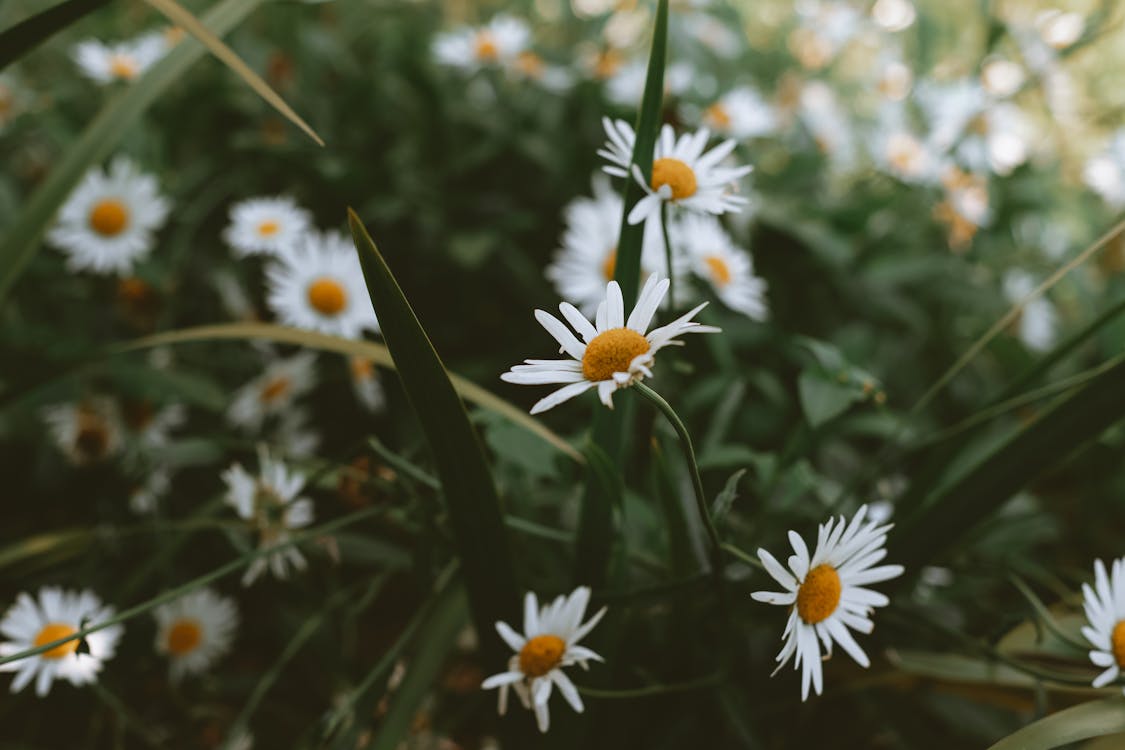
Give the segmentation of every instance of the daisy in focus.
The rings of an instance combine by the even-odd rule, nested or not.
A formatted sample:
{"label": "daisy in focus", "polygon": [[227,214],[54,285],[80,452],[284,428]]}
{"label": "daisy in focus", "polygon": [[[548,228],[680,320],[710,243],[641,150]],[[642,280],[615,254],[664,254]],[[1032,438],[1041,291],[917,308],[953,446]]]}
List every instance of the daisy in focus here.
{"label": "daisy in focus", "polygon": [[316,233],[310,232],[298,240],[292,249],[280,255],[267,271],[268,303],[280,321],[288,325],[346,338],[361,338],[364,330],[379,331],[378,322],[372,307],[358,256],[352,243],[338,232]]}
{"label": "daisy in focus", "polygon": [[295,247],[302,236],[311,228],[311,217],[305,209],[299,207],[293,199],[285,196],[249,198],[233,205],[230,210],[230,223],[223,232],[223,238],[234,250],[238,258],[253,255],[267,255],[278,256]]}
{"label": "daisy in focus", "polygon": [[703,303],[670,323],[645,333],[669,287],[669,281],[652,274],[647,279],[631,314],[625,319],[622,291],[615,280],[606,285],[606,299],[598,305],[595,326],[570,303],[559,303],[560,313],[582,337],[582,342],[557,318],[542,310],[535,310],[535,318],[553,336],[570,359],[554,360],[529,359],[500,376],[503,381],[525,385],[564,384],[561,388],[536,403],[529,413],[537,415],[592,388],[597,388],[599,400],[612,409],[612,393],[652,375],[656,352],[667,346],[683,344],[676,338],[683,334],[720,332],[718,328],[699,324],[691,319],[707,304]]}
{"label": "daisy in focus", "polygon": [[628,224],[637,224],[659,214],[662,204],[669,203],[691,211],[715,214],[740,211],[748,200],[732,193],[737,180],[752,171],[752,166],[724,167],[719,165],[735,148],[737,142],[728,139],[705,153],[709,132],[706,128],[677,137],[669,124],[663,127],[655,146],[651,182],[646,182],[639,167],[631,164],[636,135],[629,123],[602,118],[608,140],[604,148],[596,152],[612,164],[603,168],[607,174],[628,178],[630,174],[646,192],[646,196],[637,202],[627,217]]}
{"label": "daisy in focus", "polygon": [[134,264],[146,256],[154,246],[154,233],[164,224],[171,206],[160,193],[158,182],[154,176],[142,173],[131,160],[119,156],[110,165],[107,171],[95,168],[88,172],[60,210],[56,224],[47,234],[48,242],[68,255],[68,267],[74,271],[86,270],[96,273],[126,275],[132,270]]}
{"label": "daisy in focus", "polygon": [[164,55],[167,50],[167,46],[162,34],[153,33],[142,35],[133,40],[110,45],[94,40],[84,41],[76,45],[72,51],[72,58],[84,75],[99,84],[103,85],[118,81],[129,82],[137,78]]}
{"label": "daisy in focus", "polygon": [[703,121],[705,125],[720,133],[739,140],[743,140],[762,136],[772,132],[777,128],[777,117],[772,105],[766,102],[756,90],[746,86],[730,90],[703,112]]}
{"label": "daisy in focus", "polygon": [[44,409],[43,418],[55,443],[71,464],[81,466],[97,463],[111,457],[121,448],[123,437],[120,415],[115,402],[107,397],[95,397],[76,403],[59,404]]}
{"label": "daisy in focus", "polygon": [[794,530],[788,533],[795,554],[788,559],[788,571],[769,552],[760,548],[757,554],[768,572],[784,588],[783,592],[756,591],[751,595],[757,601],[790,607],[789,617],[783,635],[784,645],[777,657],[779,671],[795,655],[795,668],[802,669],[802,702],[808,698],[810,684],[819,696],[823,687],[822,659],[831,657],[834,643],[839,645],[862,667],[869,667],[868,657],[852,637],[850,629],[869,634],[875,628],[870,616],[874,608],[888,605],[889,598],[864,586],[901,576],[904,569],[899,565],[874,566],[885,557],[886,534],[893,524],[879,525],[877,521],[866,518],[867,506],[862,506],[849,524],[842,516],[819,526],[816,546],[811,556],[803,539]]}
{"label": "daisy in focus", "polygon": [[1105,670],[1092,681],[1093,687],[1100,688],[1118,679],[1125,666],[1125,558],[1113,560],[1111,569],[1107,576],[1106,565],[1100,560],[1095,561],[1095,582],[1093,587],[1083,583],[1084,610],[1089,624],[1082,628],[1081,633],[1094,647],[1089,653],[1089,658],[1094,665]]}
{"label": "daisy in focus", "polygon": [[527,51],[532,36],[527,22],[509,15],[502,14],[494,17],[485,25],[478,27],[463,27],[439,34],[435,38],[432,45],[432,52],[438,63],[474,73],[484,67],[496,65],[507,65],[517,62],[521,54]]}
{"label": "daisy in focus", "polygon": [[[43,587],[36,598],[22,592],[0,621],[0,631],[8,640],[0,644],[0,657],[5,657],[73,635],[83,627],[100,623],[113,617],[115,609],[103,605],[100,599],[91,591],[69,591],[54,587]],[[34,679],[36,695],[42,697],[47,695],[55,678],[64,679],[77,686],[95,682],[104,662],[112,658],[124,629],[121,625],[113,625],[87,635],[83,640],[88,648],[79,650],[80,639],[72,640],[34,656],[0,665],[0,671],[17,672],[11,683],[11,692],[19,692]]]}
{"label": "daisy in focus", "polygon": [[553,686],[557,686],[568,703],[580,714],[584,709],[578,690],[562,669],[576,664],[585,670],[589,660],[604,661],[597,653],[578,644],[598,623],[607,611],[604,607],[583,624],[591,590],[583,585],[566,597],[560,595],[550,604],[539,608],[535,593],[527,592],[524,605],[524,626],[522,635],[501,620],[496,623],[496,630],[505,643],[516,652],[509,661],[508,670],[489,677],[482,684],[483,689],[499,688],[498,714],[506,714],[509,687],[513,688],[524,707],[534,710],[540,733],[549,729],[548,703]]}
{"label": "daisy in focus", "polygon": [[238,625],[238,612],[233,600],[222,596],[207,588],[203,588],[188,593],[181,597],[156,608],[153,613],[157,626],[155,650],[169,658],[171,679],[175,682],[187,675],[203,672],[228,651]]}
{"label": "daisy in focus", "polygon": [[311,389],[315,384],[315,353],[303,352],[289,358],[276,360],[270,363],[261,374],[236,391],[227,412],[227,419],[233,424],[250,432],[257,432],[267,417],[278,416],[290,409],[296,399]]}
{"label": "daisy in focus", "polygon": [[762,321],[769,317],[765,299],[766,282],[754,274],[753,263],[749,253],[736,246],[717,218],[709,215],[687,214],[668,228],[672,245],[686,252],[695,275],[706,281],[724,305],[754,320]]}
{"label": "daisy in focus", "polygon": [[259,534],[259,548],[266,551],[285,544],[269,554],[254,559],[241,580],[244,586],[249,586],[268,569],[279,579],[287,579],[290,568],[301,570],[307,566],[306,560],[294,544],[286,544],[292,530],[303,528],[311,524],[314,518],[312,501],[299,496],[305,484],[305,476],[290,470],[282,461],[272,459],[264,446],[259,448],[259,475],[254,477],[239,464],[233,464],[222,476],[227,489],[224,501],[233,507],[241,518],[249,522]]}

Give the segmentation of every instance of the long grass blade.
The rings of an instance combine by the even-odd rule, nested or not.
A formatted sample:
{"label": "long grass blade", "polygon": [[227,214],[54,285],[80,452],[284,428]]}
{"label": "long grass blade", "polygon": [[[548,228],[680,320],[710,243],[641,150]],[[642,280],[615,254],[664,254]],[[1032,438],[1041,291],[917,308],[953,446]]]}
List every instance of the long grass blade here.
{"label": "long grass blade", "polygon": [[1125,732],[1125,698],[1118,696],[1104,700],[1087,702],[1053,714],[1026,726],[991,746],[988,750],[1048,750],[1095,737]]}
{"label": "long grass blade", "polygon": [[0,33],[0,71],[32,50],[51,36],[74,23],[93,11],[108,4],[110,0],[66,0],[18,23]]}

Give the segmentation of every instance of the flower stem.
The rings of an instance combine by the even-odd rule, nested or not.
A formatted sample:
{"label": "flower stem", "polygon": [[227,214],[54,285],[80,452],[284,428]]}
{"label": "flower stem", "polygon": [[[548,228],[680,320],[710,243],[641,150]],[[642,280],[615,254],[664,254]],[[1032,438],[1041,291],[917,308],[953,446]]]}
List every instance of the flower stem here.
{"label": "flower stem", "polygon": [[676,310],[674,293],[675,285],[672,257],[672,251],[668,229],[668,222],[667,218],[668,210],[668,202],[661,202],[661,225],[665,256],[667,277],[669,281],[668,294],[667,298],[668,302],[668,309],[672,310]]}

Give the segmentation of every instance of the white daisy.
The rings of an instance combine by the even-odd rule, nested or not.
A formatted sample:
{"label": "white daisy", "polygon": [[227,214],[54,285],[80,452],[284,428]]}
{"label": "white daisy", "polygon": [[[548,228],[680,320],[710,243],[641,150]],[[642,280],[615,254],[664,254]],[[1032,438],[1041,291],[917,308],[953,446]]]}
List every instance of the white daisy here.
{"label": "white daisy", "polygon": [[360,403],[368,410],[374,412],[382,410],[386,402],[384,390],[380,382],[373,362],[365,357],[354,356],[349,358],[348,365],[354,392]]}
{"label": "white daisy", "polygon": [[515,62],[519,55],[528,48],[531,37],[530,27],[524,20],[505,14],[501,14],[492,18],[486,25],[478,27],[464,27],[437,34],[432,45],[432,52],[439,63],[472,72],[488,66],[509,64]]}
{"label": "white daisy", "polygon": [[43,416],[50,434],[57,446],[72,464],[80,466],[96,463],[111,457],[121,448],[123,432],[117,406],[111,399],[104,397],[93,397],[80,402],[55,405],[44,409]]}
{"label": "white daisy", "polygon": [[604,661],[592,650],[576,644],[598,624],[606,611],[605,606],[586,622],[582,623],[590,597],[590,588],[582,586],[566,597],[560,595],[550,604],[540,608],[535,593],[529,592],[525,595],[523,635],[501,621],[496,622],[496,630],[505,643],[517,653],[509,659],[508,670],[487,678],[482,684],[483,689],[499,688],[498,711],[501,716],[506,713],[509,687],[513,688],[525,708],[534,709],[540,732],[546,732],[549,727],[548,703],[553,686],[557,686],[569,704],[579,713],[584,707],[576,687],[562,669],[575,664],[585,669],[589,660]]}
{"label": "white daisy", "polygon": [[[598,174],[593,181],[593,198],[582,197],[571,202],[564,210],[566,227],[562,239],[562,246],[544,274],[554,284],[559,296],[575,305],[587,316],[593,314],[604,295],[606,283],[613,279],[616,268],[616,252],[623,214],[623,202],[619,193],[613,190],[606,176]],[[653,272],[667,275],[662,239],[658,222],[645,224],[642,246],[641,270],[642,278]]]}
{"label": "white daisy", "polygon": [[707,304],[702,303],[674,321],[645,333],[669,287],[669,281],[652,274],[646,281],[633,310],[626,321],[622,293],[616,280],[606,285],[606,299],[598,306],[595,327],[571,303],[563,302],[558,305],[563,316],[583,338],[584,344],[561,321],[543,310],[535,310],[535,318],[560,344],[560,351],[569,354],[572,359],[554,360],[529,359],[500,376],[507,382],[530,385],[562,383],[566,385],[534,404],[531,414],[543,412],[596,386],[601,402],[612,409],[612,392],[651,376],[656,352],[666,346],[683,344],[676,338],[682,334],[720,332],[718,328],[702,325],[691,318]]}
{"label": "white daisy", "polygon": [[268,303],[279,320],[284,324],[348,338],[360,338],[364,330],[379,331],[378,323],[370,301],[358,255],[351,241],[337,232],[322,233],[311,232],[300,238],[292,249],[280,255],[267,271]]}
{"label": "white daisy", "polygon": [[[239,516],[250,523],[259,534],[259,548],[269,550],[287,541],[291,530],[305,527],[312,523],[314,517],[312,500],[298,496],[304,487],[305,477],[300,473],[290,471],[282,461],[272,459],[264,446],[259,446],[259,476],[252,476],[237,462],[221,475],[227,487],[225,502],[235,508]],[[287,578],[290,567],[302,571],[306,566],[306,560],[295,545],[287,545],[269,554],[255,559],[250,565],[242,579],[243,586],[251,585],[267,568],[279,579]]]}
{"label": "white daisy", "polygon": [[[40,588],[37,600],[22,592],[0,621],[0,631],[8,640],[0,644],[0,657],[5,657],[73,635],[84,626],[95,625],[113,617],[115,609],[103,605],[100,599],[91,591],[68,591],[55,587]],[[37,655],[0,665],[0,671],[17,672],[11,683],[11,692],[19,692],[35,678],[36,695],[47,696],[54,678],[66,679],[76,687],[95,682],[104,662],[112,657],[124,629],[118,623],[85,636],[86,648],[79,650],[80,639],[72,640]]]}
{"label": "white daisy", "polygon": [[223,238],[234,250],[239,257],[261,254],[277,256],[293,248],[301,237],[311,228],[311,216],[305,209],[299,207],[292,198],[285,196],[249,198],[233,205],[230,210],[230,223],[223,232]]}
{"label": "white daisy", "polygon": [[1111,570],[1108,575],[1105,565],[1100,559],[1095,561],[1095,585],[1083,584],[1084,608],[1089,625],[1082,627],[1082,634],[1095,648],[1089,652],[1089,658],[1094,665],[1105,670],[1092,681],[1093,687],[1100,688],[1118,679],[1125,664],[1125,558],[1113,560]]}
{"label": "white daisy", "polygon": [[76,45],[71,54],[80,71],[89,78],[102,85],[118,81],[133,81],[166,53],[167,47],[162,34],[151,33],[142,35],[132,40],[109,45],[96,40],[86,40]]}
{"label": "white daisy", "polygon": [[176,682],[186,675],[203,672],[230,649],[239,620],[234,600],[222,596],[207,588],[202,588],[188,593],[155,609],[153,613],[157,626],[155,650],[169,658],[171,679]]}
{"label": "white daisy", "polygon": [[[633,60],[627,64],[613,69],[606,81],[605,87],[606,98],[612,103],[621,107],[637,107],[642,99],[647,77],[647,60]],[[672,62],[666,69],[664,77],[665,96],[682,96],[700,80],[697,72],[690,64],[683,62]]]}
{"label": "white daisy", "polygon": [[[1053,346],[1057,338],[1058,321],[1055,309],[1050,300],[1041,295],[1026,303],[1021,311],[1017,324],[1019,337],[1028,348],[1037,351],[1047,351]],[[1005,296],[1010,303],[1020,302],[1039,285],[1030,274],[1018,269],[1011,269],[1004,274],[1002,285]]]}
{"label": "white daisy", "polygon": [[281,414],[290,409],[296,399],[311,389],[315,384],[315,353],[303,352],[289,358],[276,360],[267,365],[264,372],[235,392],[226,417],[233,424],[251,432],[259,431],[265,418]]}
{"label": "white daisy", "polygon": [[897,577],[904,572],[901,565],[873,566],[885,557],[886,532],[892,527],[865,519],[867,507],[863,505],[849,524],[842,516],[819,526],[817,544],[811,558],[804,540],[793,530],[788,533],[795,554],[788,559],[788,571],[766,550],[758,549],[758,556],[768,572],[786,590],[782,592],[757,591],[751,595],[757,601],[791,607],[783,637],[784,645],[777,657],[778,670],[796,655],[795,667],[802,669],[802,700],[807,700],[810,684],[818,695],[822,692],[822,658],[831,657],[834,643],[839,644],[860,666],[869,667],[869,660],[852,636],[848,628],[870,634],[874,626],[870,616],[874,608],[889,604],[888,597],[863,586]]}
{"label": "white daisy", "polygon": [[169,404],[157,409],[149,400],[124,400],[121,410],[124,423],[128,430],[136,451],[145,452],[165,448],[171,441],[171,432],[185,424],[187,417],[187,410],[183,404]]}
{"label": "white daisy", "polygon": [[49,242],[68,256],[68,267],[73,270],[88,270],[96,273],[126,275],[135,264],[150,252],[154,244],[153,234],[165,223],[171,204],[160,194],[158,182],[154,176],[142,173],[133,162],[124,157],[117,157],[106,172],[96,168],[89,171],[61,208],[56,223],[46,236]]}
{"label": "white daisy", "polygon": [[291,458],[308,458],[314,456],[320,444],[320,435],[309,426],[310,412],[303,408],[289,408],[282,413],[276,427],[271,436],[271,441],[280,451],[284,455]]}
{"label": "white daisy", "polygon": [[753,166],[723,167],[718,165],[736,148],[735,140],[726,140],[704,154],[710,132],[705,128],[677,138],[671,126],[664,125],[655,145],[651,184],[646,183],[638,166],[631,166],[635,137],[632,127],[624,121],[602,118],[608,140],[607,145],[596,153],[612,163],[603,170],[613,176],[628,177],[630,173],[646,192],[646,196],[637,202],[627,217],[629,224],[637,224],[659,213],[661,205],[666,202],[690,210],[715,214],[740,210],[747,200],[731,193],[737,180],[750,172]]}
{"label": "white daisy", "polygon": [[703,124],[719,132],[739,140],[743,140],[762,136],[772,132],[778,127],[777,116],[772,105],[767,102],[757,91],[750,87],[745,86],[730,90],[703,112]]}
{"label": "white daisy", "polygon": [[764,320],[769,317],[765,300],[766,282],[755,275],[750,254],[735,245],[717,218],[709,215],[687,214],[669,227],[670,238],[673,246],[685,252],[690,260],[694,274],[707,282],[724,305],[755,320]]}

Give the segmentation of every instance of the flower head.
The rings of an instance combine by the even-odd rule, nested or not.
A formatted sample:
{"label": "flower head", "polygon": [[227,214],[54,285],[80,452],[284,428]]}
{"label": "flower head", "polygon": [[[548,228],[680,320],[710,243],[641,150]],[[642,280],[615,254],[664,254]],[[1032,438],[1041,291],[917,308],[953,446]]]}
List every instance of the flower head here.
{"label": "flower head", "polygon": [[724,305],[755,320],[764,320],[769,316],[765,300],[766,282],[754,274],[753,263],[749,254],[735,245],[716,217],[708,215],[686,214],[668,228],[672,245],[685,250],[695,275],[705,280]]}
{"label": "flower head", "polygon": [[230,223],[224,231],[223,237],[239,257],[260,254],[277,256],[295,247],[300,239],[310,229],[311,221],[309,213],[298,206],[292,198],[286,196],[249,198],[233,205],[230,210]]}
{"label": "flower head", "polygon": [[536,310],[535,317],[556,340],[571,359],[553,360],[529,359],[500,376],[507,382],[529,385],[560,383],[565,386],[534,404],[531,414],[541,413],[596,386],[601,402],[612,409],[612,393],[652,375],[656,352],[667,346],[681,343],[676,338],[685,333],[720,332],[718,328],[702,325],[692,319],[706,303],[701,304],[672,322],[646,333],[654,315],[668,289],[669,282],[652,274],[647,280],[629,317],[625,318],[622,291],[615,280],[606,285],[606,298],[598,307],[595,326],[570,303],[564,302],[559,305],[562,315],[581,336],[582,342],[557,318],[542,310]]}
{"label": "flower head", "polygon": [[154,176],[142,173],[128,158],[117,157],[106,172],[96,168],[89,171],[60,210],[56,224],[47,235],[48,242],[68,255],[68,267],[72,270],[86,270],[96,273],[125,275],[131,271],[135,263],[147,255],[154,245],[154,233],[163,225],[170,210],[169,202],[160,194],[158,182]]}
{"label": "flower head", "polygon": [[80,466],[96,463],[109,458],[121,448],[123,435],[119,411],[115,402],[107,397],[95,397],[76,403],[60,404],[45,408],[43,418],[56,445],[73,465]]}
{"label": "flower head", "polygon": [[819,526],[816,548],[811,556],[803,539],[794,530],[788,533],[795,554],[788,559],[788,571],[766,550],[758,549],[758,556],[768,572],[784,588],[783,592],[756,591],[751,595],[757,601],[791,607],[783,637],[784,645],[777,657],[779,670],[796,654],[795,668],[802,669],[802,700],[807,700],[810,684],[818,695],[822,692],[822,643],[827,657],[831,656],[834,643],[839,644],[860,666],[869,667],[869,660],[848,629],[870,634],[874,626],[870,616],[874,608],[888,605],[887,596],[864,587],[869,584],[888,580],[903,574],[901,565],[874,566],[885,557],[886,532],[892,527],[866,519],[867,506],[862,506],[849,524],[842,516]]}
{"label": "flower head", "polygon": [[636,136],[631,126],[622,120],[613,121],[604,117],[603,123],[608,139],[606,146],[597,153],[611,163],[603,168],[606,173],[622,177],[632,176],[645,191],[647,195],[636,203],[627,217],[628,224],[636,224],[658,214],[662,204],[669,203],[692,211],[716,214],[740,211],[747,200],[731,193],[736,181],[750,172],[753,166],[724,167],[719,164],[735,149],[736,141],[728,140],[705,152],[709,132],[706,128],[677,137],[669,124],[663,127],[655,146],[650,180],[646,181],[639,167],[631,164]]}
{"label": "flower head", "polygon": [[[0,621],[0,632],[10,640],[0,643],[0,657],[5,657],[73,635],[86,626],[101,623],[113,617],[114,608],[103,606],[100,599],[91,591],[69,591],[54,587],[43,587],[36,598],[22,592]],[[72,640],[34,656],[0,665],[0,671],[17,672],[11,683],[11,692],[19,692],[34,679],[36,693],[41,697],[47,695],[55,678],[65,679],[77,686],[95,682],[104,662],[112,657],[123,631],[122,625],[113,625],[84,636],[85,648],[79,649],[80,639]]]}
{"label": "flower head", "polygon": [[525,21],[506,14],[500,14],[491,19],[487,24],[479,27],[463,27],[439,34],[435,37],[432,47],[433,55],[439,63],[472,72],[488,66],[513,64],[518,62],[520,55],[527,50],[531,35],[530,27]]}
{"label": "flower head", "polygon": [[95,82],[103,85],[118,81],[129,82],[134,80],[165,54],[168,49],[162,34],[148,33],[129,41],[108,45],[96,40],[87,40],[76,45],[72,52],[72,57],[82,73]]}
{"label": "flower head", "polygon": [[740,140],[762,136],[775,130],[777,126],[777,117],[773,107],[763,99],[759,93],[750,87],[742,87],[730,90],[705,110],[703,114],[704,124],[716,131]]}
{"label": "flower head", "polygon": [[238,622],[238,612],[233,600],[223,597],[209,589],[203,587],[156,608],[153,613],[157,626],[155,645],[156,651],[167,656],[170,663],[170,675],[174,682],[186,675],[204,671],[229,650]]}
{"label": "flower head", "polygon": [[1103,687],[1118,678],[1125,667],[1125,558],[1113,560],[1111,570],[1108,575],[1105,564],[1100,560],[1095,560],[1095,582],[1093,587],[1083,583],[1084,607],[1089,625],[1082,627],[1082,634],[1095,648],[1089,652],[1089,658],[1094,665],[1105,670],[1091,683],[1096,688]]}
{"label": "flower head", "polygon": [[236,392],[228,409],[227,418],[232,424],[252,432],[260,429],[265,418],[282,415],[291,408],[295,400],[315,385],[315,353],[303,352],[289,358],[276,360],[267,365],[264,371]]}
{"label": "flower head", "polygon": [[597,653],[578,644],[598,623],[607,611],[604,607],[583,624],[591,590],[585,586],[577,588],[570,596],[559,596],[550,604],[540,608],[534,593],[528,592],[525,597],[523,635],[502,621],[495,623],[498,634],[515,653],[509,661],[507,671],[489,677],[482,684],[483,689],[499,688],[498,709],[501,716],[506,713],[509,687],[513,688],[524,707],[535,711],[539,731],[546,732],[549,727],[548,703],[553,686],[557,686],[569,704],[578,712],[585,710],[578,691],[562,668],[577,664],[585,670],[589,660],[604,661]]}

